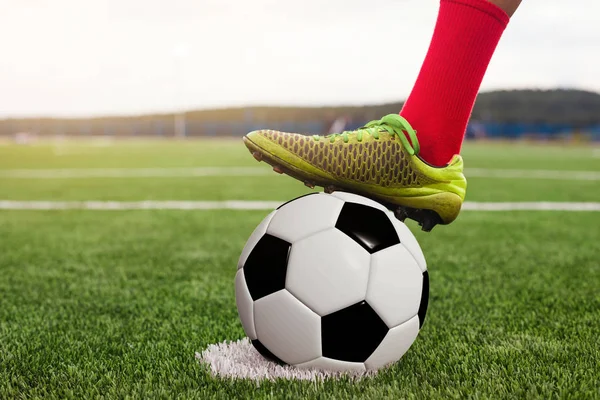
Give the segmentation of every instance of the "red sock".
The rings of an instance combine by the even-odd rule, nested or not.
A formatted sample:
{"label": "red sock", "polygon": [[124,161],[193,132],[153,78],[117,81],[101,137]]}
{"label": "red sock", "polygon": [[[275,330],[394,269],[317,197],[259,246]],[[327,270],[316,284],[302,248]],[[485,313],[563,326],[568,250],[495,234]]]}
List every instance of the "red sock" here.
{"label": "red sock", "polygon": [[414,87],[400,114],[408,120],[417,132],[421,149],[420,156],[427,162],[437,166],[446,165],[454,154],[459,154],[469,118],[482,81],[490,61],[504,30],[509,22],[509,17],[502,9],[485,0],[441,0],[437,22],[428,52]]}

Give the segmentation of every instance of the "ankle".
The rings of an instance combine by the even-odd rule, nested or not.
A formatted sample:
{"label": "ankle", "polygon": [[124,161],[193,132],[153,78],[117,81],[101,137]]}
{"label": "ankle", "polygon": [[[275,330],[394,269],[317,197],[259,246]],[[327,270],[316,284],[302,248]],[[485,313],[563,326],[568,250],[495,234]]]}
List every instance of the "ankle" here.
{"label": "ankle", "polygon": [[495,5],[504,11],[509,17],[509,18],[513,16],[519,6],[521,2],[521,0],[487,0],[491,3]]}

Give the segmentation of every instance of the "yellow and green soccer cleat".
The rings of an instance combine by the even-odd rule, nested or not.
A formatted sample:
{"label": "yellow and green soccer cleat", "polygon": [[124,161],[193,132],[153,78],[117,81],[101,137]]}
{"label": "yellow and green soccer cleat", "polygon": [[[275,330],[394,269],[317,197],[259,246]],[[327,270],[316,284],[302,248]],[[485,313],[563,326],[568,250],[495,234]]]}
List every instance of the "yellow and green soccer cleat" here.
{"label": "yellow and green soccer cleat", "polygon": [[[323,186],[328,193],[338,190],[352,192],[375,200],[394,210],[397,217],[404,222],[407,217],[418,221],[424,231],[430,231],[436,224],[448,224],[455,220],[460,211],[466,193],[466,180],[463,174],[463,160],[456,154],[448,165],[440,168],[429,165],[419,157],[419,144],[415,132],[406,119],[396,114],[390,114],[379,120],[373,121],[358,130],[325,136],[311,136],[267,130],[254,131],[244,136],[244,143],[257,160],[264,161],[273,166],[274,171],[286,174],[304,182],[308,187]],[[406,138],[405,133],[409,135],[410,141]]]}

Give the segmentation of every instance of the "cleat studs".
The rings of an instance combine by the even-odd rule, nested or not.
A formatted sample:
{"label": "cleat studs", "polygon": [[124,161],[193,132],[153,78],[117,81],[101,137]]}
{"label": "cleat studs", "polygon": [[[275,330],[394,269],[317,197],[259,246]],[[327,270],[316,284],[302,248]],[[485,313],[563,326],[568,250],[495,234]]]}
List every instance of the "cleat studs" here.
{"label": "cleat studs", "polygon": [[328,186],[324,187],[324,189],[325,193],[330,194],[334,192],[335,191],[335,187],[333,186]]}
{"label": "cleat studs", "polygon": [[307,187],[311,189],[314,189],[315,188],[315,184],[311,182],[307,181],[306,182],[305,180],[304,185]]}
{"label": "cleat studs", "polygon": [[394,212],[397,219],[403,222],[408,218],[409,219],[416,221],[423,231],[430,232],[435,226],[439,224],[443,224],[443,222],[439,215],[435,212],[431,210],[420,209],[416,209],[404,207],[398,207]]}
{"label": "cleat studs", "polygon": [[422,231],[426,232],[430,232],[433,228],[436,225],[434,224],[430,224],[426,222],[426,223],[421,224]]}
{"label": "cleat studs", "polygon": [[261,153],[258,151],[254,151],[252,154],[255,159],[260,162],[263,158],[262,153]]}
{"label": "cleat studs", "polygon": [[423,231],[428,232],[429,232],[437,225],[443,222],[437,213],[430,211],[422,210],[422,219],[420,222]]}
{"label": "cleat studs", "polygon": [[279,174],[283,174],[284,172],[282,168],[280,166],[276,165],[274,166],[273,167],[273,171]]}
{"label": "cleat studs", "polygon": [[408,216],[408,215],[404,209],[402,208],[397,208],[394,213],[396,218],[400,221],[402,222],[406,222],[405,221]]}

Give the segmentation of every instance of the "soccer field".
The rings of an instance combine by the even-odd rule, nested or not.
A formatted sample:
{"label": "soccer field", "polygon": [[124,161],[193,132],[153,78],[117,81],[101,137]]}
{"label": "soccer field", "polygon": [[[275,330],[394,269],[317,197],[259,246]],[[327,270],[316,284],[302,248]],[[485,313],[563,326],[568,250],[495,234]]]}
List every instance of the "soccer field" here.
{"label": "soccer field", "polygon": [[[268,212],[271,202],[282,202],[311,191],[297,181],[271,172],[267,165],[256,163],[238,139],[181,141],[69,141],[21,146],[0,143],[0,399],[25,398],[274,398],[578,398],[600,398],[600,148],[578,146],[467,143],[464,150],[470,205],[453,225],[436,227],[432,233],[422,233],[413,221],[408,223],[420,242],[428,262],[431,294],[427,320],[415,343],[399,363],[373,377],[315,382],[285,381],[255,383],[216,378],[194,356],[211,344],[245,337],[237,315],[233,282],[238,256],[252,230]],[[154,204],[168,209],[88,210],[85,201],[97,201],[96,207],[133,208]],[[503,203],[508,209],[520,206],[530,210],[480,211],[488,202]],[[35,210],[41,200],[46,206],[73,209]],[[244,204],[257,204],[259,209],[245,210]]]}

